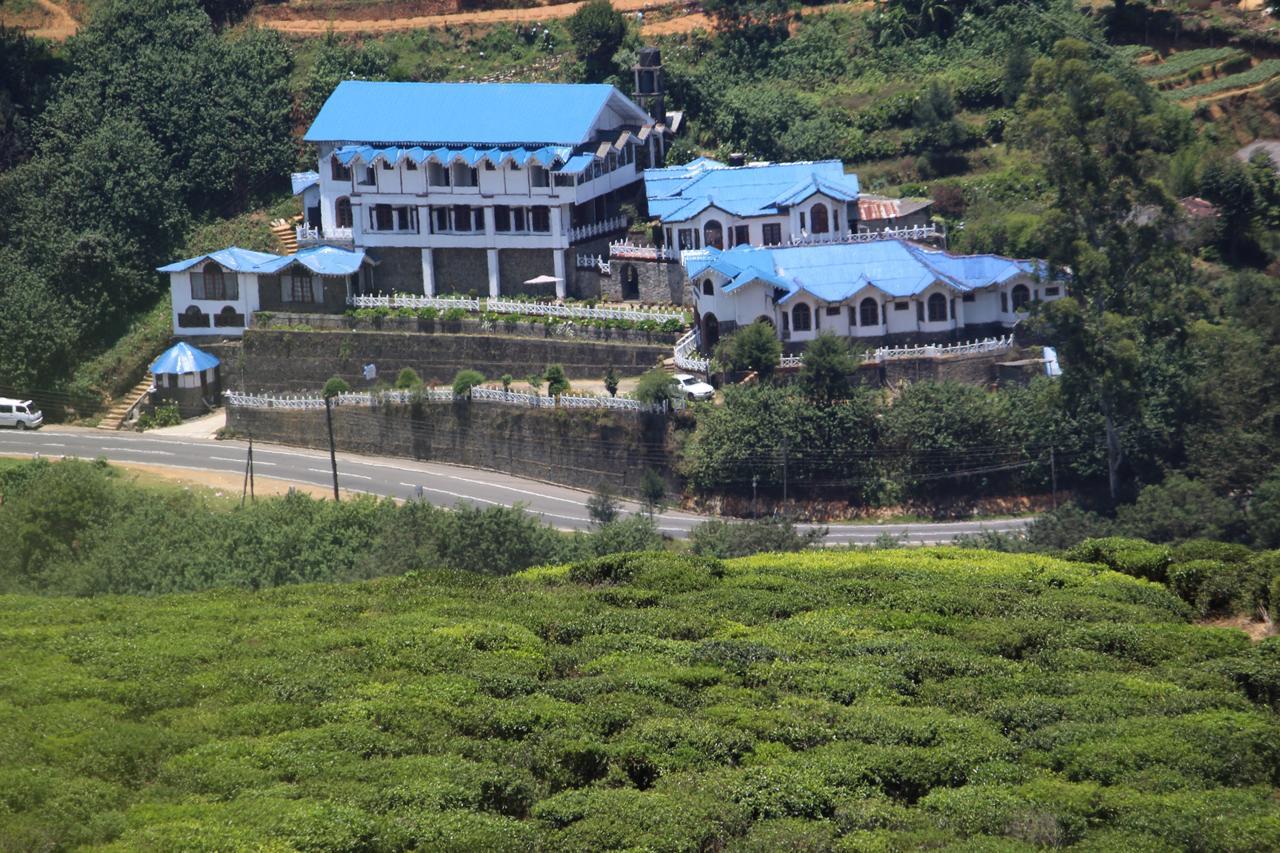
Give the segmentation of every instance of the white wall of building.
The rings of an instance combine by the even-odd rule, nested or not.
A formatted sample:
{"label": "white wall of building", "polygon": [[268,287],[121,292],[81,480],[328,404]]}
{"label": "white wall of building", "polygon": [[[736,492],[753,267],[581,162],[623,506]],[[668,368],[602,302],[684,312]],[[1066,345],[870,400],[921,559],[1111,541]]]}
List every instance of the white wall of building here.
{"label": "white wall of building", "polygon": [[[260,308],[257,274],[238,273],[227,270],[223,273],[229,277],[235,276],[238,286],[238,298],[233,300],[194,299],[192,295],[190,270],[170,274],[171,303],[171,322],[176,336],[242,336],[244,327],[215,325],[215,317],[227,307],[231,307],[235,313],[243,316],[246,326],[250,322],[252,313]],[[179,324],[179,315],[194,305],[210,318],[208,327],[184,327]],[[200,270],[203,265],[199,265],[192,270]]]}

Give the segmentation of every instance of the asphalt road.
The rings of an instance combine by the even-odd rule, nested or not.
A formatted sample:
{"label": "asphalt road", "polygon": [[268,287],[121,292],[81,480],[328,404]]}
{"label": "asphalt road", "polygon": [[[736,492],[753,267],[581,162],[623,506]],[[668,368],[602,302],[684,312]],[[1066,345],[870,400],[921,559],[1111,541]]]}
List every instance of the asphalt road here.
{"label": "asphalt road", "polygon": [[[529,512],[562,529],[587,529],[591,524],[586,508],[587,492],[495,472],[436,463],[338,453],[339,485],[344,490],[405,499],[417,497],[419,488],[424,499],[447,507],[464,500],[480,506],[521,504]],[[143,434],[59,427],[30,431],[0,430],[0,456],[67,456],[164,466],[177,469],[243,475],[247,446],[245,442],[171,437],[152,437]],[[958,535],[973,534],[983,530],[1014,531],[1027,525],[1029,518],[934,523],[830,524],[826,544],[871,544],[886,533],[913,544],[946,544]],[[332,482],[328,456],[322,452],[254,443],[255,476],[329,488]],[[657,516],[661,532],[680,539],[708,517],[680,511],[668,511]],[[628,511],[637,511],[636,503],[623,502]]]}

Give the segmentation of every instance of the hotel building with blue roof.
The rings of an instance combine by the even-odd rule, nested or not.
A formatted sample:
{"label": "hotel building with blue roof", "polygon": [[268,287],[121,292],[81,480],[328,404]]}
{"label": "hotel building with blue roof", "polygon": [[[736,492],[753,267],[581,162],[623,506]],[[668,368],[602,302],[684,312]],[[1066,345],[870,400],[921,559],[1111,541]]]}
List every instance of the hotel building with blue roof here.
{"label": "hotel building with blue roof", "polygon": [[626,229],[619,205],[639,198],[642,169],[662,163],[668,128],[611,85],[532,83],[411,83],[344,81],[331,94],[303,138],[317,148],[319,199],[299,233],[302,243],[331,243],[364,250],[379,263],[377,289],[428,294],[449,291],[500,294],[526,291],[523,282],[542,274],[560,279],[556,295],[565,297],[570,248]]}
{"label": "hotel building with blue roof", "polygon": [[900,239],[879,239],[871,241],[773,247],[742,245],[726,250],[708,249],[684,252],[684,264],[695,306],[702,347],[708,351],[722,335],[738,327],[758,321],[773,325],[782,340],[798,348],[824,331],[851,338],[886,340],[940,341],[952,338],[980,336],[1009,329],[1026,316],[1033,301],[1052,301],[1064,295],[1065,283],[1052,275],[1044,262],[1011,259],[994,255],[959,255]]}

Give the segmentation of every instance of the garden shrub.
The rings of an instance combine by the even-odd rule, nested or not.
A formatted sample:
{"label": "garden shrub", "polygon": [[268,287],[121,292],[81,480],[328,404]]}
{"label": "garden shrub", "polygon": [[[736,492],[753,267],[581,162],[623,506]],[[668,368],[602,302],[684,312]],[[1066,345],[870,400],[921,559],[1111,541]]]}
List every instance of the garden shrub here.
{"label": "garden shrub", "polygon": [[1138,539],[1131,539],[1120,537],[1108,537],[1097,539],[1088,539],[1066,553],[1068,559],[1102,564],[1115,571],[1136,577],[1157,581],[1165,581],[1168,568],[1172,561],[1172,555],[1169,548]]}

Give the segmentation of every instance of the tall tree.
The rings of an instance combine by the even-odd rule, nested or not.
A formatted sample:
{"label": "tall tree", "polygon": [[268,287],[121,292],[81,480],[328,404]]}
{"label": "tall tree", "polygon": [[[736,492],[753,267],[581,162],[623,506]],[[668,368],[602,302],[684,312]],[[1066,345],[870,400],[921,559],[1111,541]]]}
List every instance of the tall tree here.
{"label": "tall tree", "polygon": [[626,36],[626,23],[622,15],[614,9],[609,0],[587,0],[566,22],[578,58],[583,64],[585,82],[601,82],[616,72],[613,59]]}
{"label": "tall tree", "polygon": [[[1139,416],[1141,350],[1160,322],[1175,322],[1159,306],[1191,273],[1166,237],[1174,204],[1154,177],[1158,153],[1172,151],[1187,135],[1187,123],[1144,87],[1130,88],[1098,68],[1087,43],[1065,39],[1056,45],[1052,57],[1036,61],[1021,102],[1023,112],[1015,126],[1014,141],[1036,156],[1053,189],[1053,204],[1043,221],[1053,266],[1070,271],[1069,298],[1051,303],[1043,313],[1046,330],[1061,350],[1068,386],[1076,400],[1095,399],[1104,417],[1109,489],[1113,500],[1119,496],[1125,453],[1121,438],[1124,425]],[[1137,319],[1156,315],[1150,329]]]}

